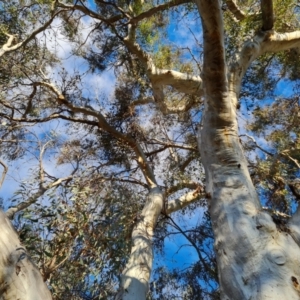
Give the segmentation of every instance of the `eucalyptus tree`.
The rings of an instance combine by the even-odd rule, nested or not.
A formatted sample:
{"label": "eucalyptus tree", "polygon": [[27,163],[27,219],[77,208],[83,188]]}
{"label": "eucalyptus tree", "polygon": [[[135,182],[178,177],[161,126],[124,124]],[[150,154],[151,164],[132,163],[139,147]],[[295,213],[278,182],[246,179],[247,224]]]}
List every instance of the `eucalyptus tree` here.
{"label": "eucalyptus tree", "polygon": [[[100,124],[84,116],[94,115],[94,110],[88,106],[89,100],[81,95],[77,85],[81,76],[68,78],[65,72],[61,72],[62,80],[62,87],[66,88],[60,92],[49,80],[45,75],[46,72],[43,63],[50,67],[53,60],[49,61],[44,55],[48,53],[39,42],[36,36],[41,30],[36,30],[19,43],[17,37],[4,28],[3,34],[8,40],[3,46],[2,56],[9,62],[14,55],[19,54],[18,49],[22,50],[20,54],[22,60],[24,56],[28,59],[20,64],[16,64],[19,74],[12,73],[7,81],[3,81],[3,89],[9,92],[2,97],[3,110],[1,114],[4,119],[2,143],[12,143],[6,155],[8,159],[15,159],[10,156],[13,145],[20,150],[21,141],[28,141],[30,134],[24,128],[24,124],[34,124],[54,120],[58,118],[81,124],[73,130],[85,130],[84,136],[92,129],[96,128],[96,138],[86,138],[81,142],[77,139],[66,142],[60,149],[61,154],[58,158],[58,163],[75,162],[76,167],[70,176],[58,178],[49,175],[43,166],[43,155],[46,147],[41,147],[40,151],[38,171],[35,183],[27,186],[27,191],[17,191],[25,200],[7,210],[6,214],[11,218],[21,210],[33,204],[49,190],[58,187],[63,181],[68,183],[74,179],[74,172],[88,161],[91,172],[97,173],[101,167],[101,176],[97,175],[95,180],[112,181],[114,176],[118,181],[138,184],[144,188],[152,188],[154,193],[150,193],[150,199],[160,202],[160,209],[156,209],[155,220],[159,215],[162,208],[162,193],[157,184],[143,150],[135,140],[145,140],[133,118],[133,114],[129,115],[128,119],[122,120],[124,105],[124,92],[121,86],[116,90],[116,99],[121,98],[121,106],[117,103],[112,106],[113,115],[109,119],[111,126],[99,112]],[[31,225],[31,230],[24,222],[19,226],[20,233],[27,243],[34,256],[40,255],[39,263],[44,280],[50,279],[51,283],[50,273],[54,273],[68,259],[73,270],[72,263],[75,253],[84,254],[91,261],[91,253],[81,247],[81,242],[77,240],[72,254],[68,253],[72,250],[72,237],[76,236],[83,237],[82,228],[71,232],[67,237],[63,221],[58,227],[57,214],[68,220],[67,228],[76,229],[79,224],[73,225],[74,213],[70,210],[67,218],[64,212],[66,202],[59,197],[57,197],[62,203],[56,206],[56,212],[52,214],[51,209],[56,203],[50,202],[52,206],[47,205],[42,209],[35,207],[33,217],[29,218],[29,222],[38,222],[39,218],[53,218],[52,222],[40,222],[40,225],[44,225],[48,233],[46,240],[50,245],[46,246],[45,241],[41,240],[41,247],[37,247],[37,243],[43,236],[44,230]],[[164,208],[165,214],[187,205],[183,202],[191,202],[196,200],[202,192],[200,185],[185,179],[170,188],[165,187],[165,195],[170,195],[186,187],[191,188],[195,190],[172,201]],[[172,147],[184,150],[195,152],[195,145],[176,145],[173,141],[163,142],[153,139],[152,144],[148,145],[147,157],[152,159],[158,153]],[[132,155],[128,149],[128,143],[137,155],[137,162],[146,178],[146,182],[141,182],[139,173],[136,180],[130,180],[131,176],[117,176],[113,173],[124,174],[124,170],[112,171],[110,165],[126,166],[126,173],[136,173],[138,168],[135,162],[131,162],[126,156]],[[60,12],[65,12],[68,8],[59,9],[56,13],[51,6],[49,20],[40,27],[44,30]],[[61,107],[68,103],[69,97],[78,97],[79,102],[84,101],[84,107],[77,106],[72,104],[66,109]],[[147,236],[145,253],[147,261],[151,264],[152,254],[148,252],[151,247],[151,236]],[[137,224],[137,229],[143,232],[145,228],[143,216],[139,214],[134,219]],[[29,8],[33,7],[33,12],[38,13],[34,3],[24,8],[13,9],[13,13],[18,16]],[[66,281],[61,280],[58,287],[54,282],[51,289],[54,293],[54,298],[62,296],[58,291]],[[60,105],[52,108],[49,99],[54,96],[58,96]],[[129,127],[130,135],[115,130],[121,126]],[[88,150],[84,157],[76,151],[76,146]],[[72,35],[73,27],[65,26],[66,34]],[[70,23],[70,16],[64,14],[61,20]],[[65,249],[60,247],[62,240],[68,240],[71,244],[64,244]],[[84,216],[83,209],[76,200],[75,209],[81,208],[81,212]],[[114,261],[116,261],[117,248],[114,244]],[[73,117],[79,112],[84,114],[82,118]],[[98,162],[95,166],[90,160],[96,157]],[[91,262],[93,267],[97,266],[97,258]],[[26,52],[31,45],[36,51]],[[28,218],[28,212],[18,216]],[[159,129],[151,133],[152,137],[160,131]],[[131,207],[131,215],[139,205],[137,203],[135,209]],[[97,226],[93,217],[93,224],[84,226]],[[109,248],[106,242],[105,252],[109,252]],[[93,234],[89,232],[89,243],[92,238]],[[37,54],[30,59],[27,54]],[[124,145],[117,145],[120,138]],[[76,194],[74,189],[70,188],[72,195]],[[102,230],[105,224],[100,218]],[[108,165],[107,171],[103,170],[104,165]],[[127,216],[124,209],[121,217]],[[120,236],[120,230],[115,229],[116,233]],[[41,10],[43,5],[47,8],[46,3],[41,3]],[[128,170],[128,165],[133,164],[132,168]],[[101,203],[102,208],[106,207],[105,203]],[[156,219],[153,223],[150,233],[153,229]],[[146,208],[144,215],[149,214]],[[127,89],[130,83],[126,81]],[[55,233],[55,238],[49,238]],[[107,263],[102,269],[107,269]],[[104,215],[109,216],[107,210]],[[101,251],[99,245],[96,250]],[[77,269],[73,276],[79,272]],[[100,241],[105,245],[105,240]],[[91,183],[91,177],[87,177]],[[133,191],[137,194],[137,188]],[[110,225],[114,220],[110,220]],[[37,232],[42,232],[37,236]],[[137,263],[133,261],[133,266]],[[149,220],[154,217],[150,216]]]}
{"label": "eucalyptus tree", "polygon": [[[49,281],[54,297],[62,297],[62,282],[58,279],[60,271],[71,272],[70,283],[78,289],[101,287],[101,280],[89,281],[95,274],[88,274],[87,270],[100,269],[100,275],[122,273],[120,287],[115,299],[146,299],[152,270],[154,229],[164,222],[176,227],[197,251],[200,261],[183,276],[162,271],[170,280],[157,279],[158,289],[151,288],[153,299],[173,282],[189,281],[189,285],[178,290],[183,298],[199,297],[233,299],[299,298],[299,210],[295,210],[295,200],[299,199],[299,128],[299,101],[297,91],[300,37],[297,1],[221,1],[216,0],[128,1],[96,1],[94,7],[87,1],[76,2],[62,1],[16,2],[18,9],[11,10],[15,17],[28,12],[16,38],[14,27],[2,27],[1,38],[3,45],[0,55],[9,62],[12,56],[33,53],[34,58],[20,61],[17,74],[6,75],[3,85],[7,92],[1,99],[1,117],[6,121],[2,141],[8,137],[6,131],[28,140],[26,125],[63,120],[69,137],[58,138],[55,157],[58,164],[73,166],[70,174],[58,178],[49,174],[42,165],[45,147],[41,146],[35,185],[36,193],[23,193],[23,200],[6,212],[9,217],[30,205],[35,208],[30,214],[53,216],[50,221],[40,222],[35,231],[47,227],[48,236],[43,240],[42,235],[27,234],[27,242],[50,243],[41,250],[31,249],[36,255],[47,256],[40,265],[44,279]],[[207,205],[214,237],[215,254],[211,254],[212,236],[210,226],[189,234],[180,229],[170,215],[200,199]],[[68,53],[90,67],[72,73],[56,64],[55,52],[50,50],[48,35],[68,38],[73,50]],[[117,80],[112,99],[87,90],[89,77],[109,68],[114,68]],[[194,43],[182,48],[180,39],[169,36],[179,18],[187,20]],[[269,106],[263,107],[265,96],[274,98],[283,78],[293,81],[294,93],[292,97],[282,96]],[[251,124],[239,135],[238,124],[251,105],[255,107]],[[264,132],[270,149],[260,146],[256,138],[244,131],[249,130],[258,135]],[[41,209],[37,207],[41,197],[52,191],[52,206],[48,204]],[[107,282],[113,286],[106,295],[95,292],[93,297],[111,297],[116,291],[113,274]],[[253,159],[252,149],[259,149],[259,156]],[[205,170],[205,193],[204,182],[200,160]],[[32,16],[37,16],[41,24],[34,23]],[[54,19],[61,29],[55,32]],[[74,292],[67,290],[64,295],[69,297]],[[31,23],[30,34],[24,29]],[[156,234],[163,236],[165,227]],[[97,252],[105,253],[97,260]],[[12,145],[20,142],[10,138]],[[81,286],[76,276],[86,284]],[[199,287],[204,281],[206,290]],[[4,12],[11,11],[3,5]],[[128,238],[131,232],[131,248]]]}

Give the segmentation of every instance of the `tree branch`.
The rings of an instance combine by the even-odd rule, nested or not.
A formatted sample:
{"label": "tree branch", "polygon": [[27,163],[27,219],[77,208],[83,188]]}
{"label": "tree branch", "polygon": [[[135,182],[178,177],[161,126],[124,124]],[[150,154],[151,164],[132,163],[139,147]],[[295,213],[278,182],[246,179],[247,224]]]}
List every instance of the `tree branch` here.
{"label": "tree branch", "polygon": [[[166,104],[163,90],[163,86],[159,84],[155,85],[152,84],[153,90],[153,97],[147,97],[143,99],[138,99],[134,101],[129,105],[132,106],[136,106],[140,105],[153,104],[157,106],[164,115],[172,114],[176,114],[186,112],[196,105],[197,104],[202,103],[202,101],[199,96],[192,99],[190,99],[184,100],[182,104],[178,104],[175,106],[171,106],[173,105]],[[199,92],[198,94],[200,95],[203,93]]]}
{"label": "tree branch", "polygon": [[230,65],[229,82],[229,89],[239,95],[240,91],[241,81],[250,64],[258,57],[266,53],[273,53],[282,51],[286,50],[300,46],[300,31],[296,31],[287,33],[279,33],[272,31],[268,31],[266,32],[260,32],[252,39],[245,42],[242,48],[235,56],[233,61]]}
{"label": "tree branch", "polygon": [[190,181],[183,181],[176,185],[174,185],[172,186],[165,191],[165,195],[168,196],[169,196],[180,190],[187,188],[189,189],[193,189],[201,191],[203,189],[204,191],[204,188],[198,183]]}
{"label": "tree branch", "polygon": [[153,97],[147,97],[145,98],[141,98],[134,101],[130,103],[130,106],[133,107],[141,105],[154,104],[155,104],[155,101]]}
{"label": "tree branch", "polygon": [[201,187],[199,186],[196,190],[189,192],[182,196],[174,200],[169,201],[167,205],[166,212],[167,215],[184,208],[197,200],[202,196],[204,199],[205,195],[205,194]]}
{"label": "tree branch", "polygon": [[15,37],[14,35],[6,34],[9,38],[6,44],[4,44],[0,50],[0,57],[7,53],[14,51],[24,46],[25,46],[40,33],[46,29],[53,21],[55,17],[65,10],[60,10],[52,15],[52,17],[40,27],[32,32],[25,40],[12,46],[11,46]]}
{"label": "tree branch", "polygon": [[137,56],[140,61],[146,69],[148,77],[150,80],[152,85],[154,98],[158,106],[164,114],[183,112],[188,110],[194,105],[199,102],[199,100],[191,101],[190,103],[186,103],[179,108],[170,108],[165,102],[163,88],[163,86],[168,85],[174,88],[179,92],[200,97],[203,95],[202,85],[202,81],[200,76],[195,76],[187,74],[172,70],[164,69],[160,69],[156,67],[150,55],[141,49],[139,45],[135,40],[135,26],[129,26],[129,32],[128,36],[123,39],[124,44],[131,53]]}
{"label": "tree branch", "polygon": [[189,155],[186,160],[180,163],[179,166],[179,170],[182,172],[184,172],[185,169],[196,157],[192,155]]}
{"label": "tree branch", "polygon": [[87,6],[80,5],[74,4],[76,5],[67,4],[57,1],[58,5],[58,7],[65,8],[69,10],[73,10],[73,11],[77,10],[82,12],[86,15],[91,17],[94,19],[102,21],[107,24],[109,25],[122,19],[122,15],[117,15],[110,18],[106,19],[102,17],[98,13],[91,10],[86,7]]}
{"label": "tree branch", "polygon": [[[294,182],[289,182],[288,185],[292,193],[298,201],[300,201],[300,193],[298,191],[297,184],[296,186]],[[300,202],[297,202],[299,203],[300,203]]]}
{"label": "tree branch", "polygon": [[172,7],[181,5],[182,4],[190,3],[193,1],[189,0],[172,0],[168,2],[163,4],[158,5],[152,8],[147,11],[142,13],[135,17],[131,18],[131,21],[130,19],[129,23],[134,24],[136,24],[142,20],[146,18],[148,18],[159,12],[169,9]]}
{"label": "tree branch", "polygon": [[235,18],[239,21],[241,21],[245,19],[246,15],[238,6],[235,0],[226,0],[225,2],[228,8]]}
{"label": "tree branch", "polygon": [[240,137],[246,136],[247,137],[252,140],[252,141],[255,145],[255,147],[256,147],[262,151],[263,152],[271,156],[274,156],[274,154],[270,152],[269,152],[258,145],[254,137],[247,134],[242,134],[244,135],[240,135]]}
{"label": "tree branch", "polygon": [[39,190],[32,196],[26,201],[22,202],[15,206],[11,207],[6,211],[6,215],[9,219],[13,219],[14,215],[18,212],[25,209],[36,202],[39,198],[40,197],[45,194],[45,192],[52,188],[57,186],[61,184],[63,182],[69,180],[73,178],[73,176],[69,176],[67,177],[61,178],[52,183],[51,183],[46,186],[44,186],[40,185]]}
{"label": "tree branch", "polygon": [[44,184],[45,181],[43,161],[43,157],[46,150],[46,147],[53,141],[51,140],[47,142],[42,146],[41,147],[39,158],[39,167],[40,183],[40,187],[41,189],[45,189]]}
{"label": "tree branch", "polygon": [[161,141],[155,138],[154,138],[151,140],[155,142],[155,144],[159,144],[167,147],[177,148],[181,149],[188,150],[196,152],[198,151],[196,147],[193,147],[188,145],[184,145],[176,144],[171,142],[167,142]]}
{"label": "tree branch", "polygon": [[29,96],[29,100],[26,108],[24,113],[22,117],[25,118],[27,114],[31,112],[33,106],[32,105],[33,98],[36,94],[37,90],[36,86],[34,86],[33,89],[32,93]]}
{"label": "tree branch", "polygon": [[199,97],[203,95],[202,85],[202,81],[200,76],[195,76],[187,74],[172,70],[164,69],[159,69],[153,66],[149,75],[152,85],[162,86],[167,85],[171,86],[179,92],[185,93],[191,95],[195,95],[199,96]]}
{"label": "tree branch", "polygon": [[173,224],[174,227],[186,238],[195,249],[198,255],[200,261],[201,261],[206,265],[204,258],[203,258],[200,250],[197,246],[195,242],[182,230],[170,216],[169,218]]}
{"label": "tree branch", "polygon": [[141,181],[134,178],[132,179],[121,178],[107,177],[100,176],[98,179],[101,181],[99,182],[109,181],[122,182],[134,184],[142,186],[144,188],[148,189],[148,185]]}
{"label": "tree branch", "polygon": [[274,22],[273,7],[273,0],[261,0],[262,21],[263,24],[262,29],[263,31],[267,31],[273,29]]}
{"label": "tree branch", "polygon": [[60,119],[67,120],[72,122],[85,124],[93,126],[98,126],[98,122],[84,119],[70,117],[63,115],[59,113],[54,113],[48,116],[41,119],[39,118],[35,118],[29,119],[25,117],[17,118],[11,118],[11,117],[0,113],[0,116],[7,119],[11,121],[29,123],[42,123],[50,121],[56,119]]}
{"label": "tree branch", "polygon": [[2,187],[4,180],[8,171],[8,168],[6,164],[1,160],[0,159],[0,164],[2,165],[4,169],[1,177],[0,184],[0,188]]}
{"label": "tree branch", "polygon": [[294,162],[294,163],[298,168],[299,170],[300,168],[300,164],[297,159],[292,158],[289,154],[288,155],[289,150],[285,150],[281,152],[280,155],[281,155],[288,158],[290,160]]}
{"label": "tree branch", "polygon": [[74,113],[81,113],[87,116],[91,116],[95,117],[98,121],[98,126],[109,133],[116,138],[122,141],[126,144],[130,146],[135,153],[137,157],[137,161],[150,188],[157,187],[156,179],[144,153],[141,147],[133,138],[118,131],[107,122],[105,118],[101,113],[96,111],[91,108],[83,107],[79,106],[75,106],[70,102],[66,98],[53,84],[46,82],[36,82],[32,84],[45,87],[51,91],[57,96],[56,100],[60,105],[64,105],[70,109]]}

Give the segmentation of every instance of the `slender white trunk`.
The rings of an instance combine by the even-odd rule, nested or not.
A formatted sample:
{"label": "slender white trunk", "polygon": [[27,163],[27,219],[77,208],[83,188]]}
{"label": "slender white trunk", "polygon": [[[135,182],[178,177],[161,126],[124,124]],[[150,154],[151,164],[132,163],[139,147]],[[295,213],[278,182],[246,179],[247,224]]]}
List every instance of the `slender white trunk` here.
{"label": "slender white trunk", "polygon": [[0,210],[0,300],[51,300],[52,298],[50,293],[46,285],[43,281],[41,274],[30,258],[25,249],[21,244],[15,231],[10,222],[4,213]]}
{"label": "slender white trunk", "polygon": [[151,189],[144,207],[141,214],[138,219],[132,233],[132,248],[128,263],[122,274],[121,290],[115,299],[130,300],[141,300],[145,299],[149,289],[148,285],[152,269],[153,251],[152,241],[157,220],[163,208],[163,192],[157,187]]}
{"label": "slender white trunk", "polygon": [[[206,103],[220,103],[219,110],[212,110],[210,105],[206,104],[203,120],[203,128],[200,133],[200,145],[202,160],[205,167],[207,182],[207,191],[209,198],[210,212],[215,239],[215,248],[217,259],[221,299],[231,300],[252,299],[270,299],[274,300],[293,299],[300,299],[300,249],[293,237],[289,234],[289,230],[283,231],[279,230],[268,213],[262,211],[258,198],[247,169],[247,162],[245,158],[239,141],[235,111],[236,98],[234,93],[224,93],[218,97],[206,95]],[[294,227],[294,235],[296,236],[299,223],[290,225]]]}

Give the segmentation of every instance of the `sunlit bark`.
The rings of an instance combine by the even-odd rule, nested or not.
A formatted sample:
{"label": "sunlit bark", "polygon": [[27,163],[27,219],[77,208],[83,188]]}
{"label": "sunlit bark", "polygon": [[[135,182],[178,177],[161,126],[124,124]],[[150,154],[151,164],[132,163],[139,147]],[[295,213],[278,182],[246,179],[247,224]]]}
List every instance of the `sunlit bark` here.
{"label": "sunlit bark", "polygon": [[139,300],[146,299],[146,296],[149,290],[148,286],[152,269],[153,251],[152,241],[157,220],[163,208],[164,203],[162,191],[157,187],[150,190],[147,201],[141,213],[136,220],[136,224],[133,230],[131,240],[132,238],[132,246],[129,260],[122,274],[121,290],[116,299],[131,300]]}
{"label": "sunlit bark", "polygon": [[52,299],[51,295],[46,285],[43,281],[42,277],[39,271],[32,261],[27,252],[20,242],[17,235],[10,222],[4,213],[0,211],[0,257],[0,299],[3,300],[48,300]]}
{"label": "sunlit bark", "polygon": [[[218,268],[221,299],[299,299],[300,261],[300,250],[296,242],[299,242],[298,231],[299,223],[297,218],[291,223],[292,235],[287,232],[279,232],[269,213],[263,212],[247,168],[247,162],[245,158],[239,141],[236,114],[237,92],[241,86],[231,87],[230,74],[228,86],[224,77],[226,73],[226,66],[222,63],[224,55],[221,16],[218,0],[212,0],[209,8],[206,1],[200,0],[197,2],[203,22],[204,40],[204,74],[203,78],[205,105],[203,116],[203,127],[199,134],[199,144],[207,180],[207,190],[210,200],[209,206],[215,240],[215,248]],[[254,45],[249,52],[257,54],[262,51]],[[212,52],[211,45],[218,45],[218,51]],[[248,58],[247,64],[252,60]],[[272,43],[266,40],[266,44]],[[264,45],[264,41],[259,45]]]}

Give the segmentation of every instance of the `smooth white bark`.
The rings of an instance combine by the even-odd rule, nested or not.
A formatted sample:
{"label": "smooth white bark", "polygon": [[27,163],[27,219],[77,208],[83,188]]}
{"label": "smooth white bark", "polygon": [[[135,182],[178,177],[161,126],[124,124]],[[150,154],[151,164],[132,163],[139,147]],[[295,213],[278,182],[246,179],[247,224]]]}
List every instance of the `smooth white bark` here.
{"label": "smooth white bark", "polygon": [[[204,62],[203,78],[205,105],[203,116],[203,127],[199,133],[199,143],[202,161],[205,168],[210,213],[215,240],[215,247],[218,269],[221,299],[231,300],[246,299],[299,299],[300,261],[300,250],[297,244],[297,229],[300,224],[297,216],[289,226],[293,232],[293,237],[289,231],[283,232],[277,229],[276,225],[268,213],[263,212],[247,168],[247,163],[239,141],[236,114],[236,105],[242,77],[250,63],[259,55],[268,51],[276,51],[287,46],[287,42],[281,43],[278,35],[274,33],[263,33],[244,46],[237,61],[237,65],[229,69],[228,82],[223,78],[227,71],[226,65],[222,64],[224,55],[223,27],[221,20],[221,11],[218,0],[211,0],[209,6],[205,0],[198,0],[197,2],[202,19],[204,35]],[[295,40],[289,45],[294,45],[297,34],[291,34]],[[218,49],[212,49],[210,45],[217,45]],[[215,63],[220,61],[218,70]],[[236,76],[237,80],[232,80]]]}
{"label": "smooth white bark", "polygon": [[45,283],[43,282],[41,274],[30,258],[25,249],[21,244],[15,231],[10,222],[4,213],[0,210],[0,291],[0,300],[51,300],[52,298],[50,293]]}
{"label": "smooth white bark", "polygon": [[[202,159],[205,168],[207,180],[207,191],[210,196],[210,212],[214,234],[221,295],[221,299],[299,299],[300,262],[299,235],[299,220],[295,217],[290,226],[292,234],[278,230],[270,215],[262,210],[253,185],[247,169],[247,162],[244,157],[239,141],[237,130],[237,124],[235,120],[234,107],[227,113],[214,112],[206,110],[200,140]],[[235,101],[230,98],[234,95],[230,92],[226,101],[232,106]],[[211,97],[207,96],[207,102]],[[220,99],[221,103],[226,99]],[[227,118],[228,124],[224,123]]]}
{"label": "smooth white bark", "polygon": [[228,80],[229,78],[229,90],[239,95],[241,86],[242,79],[251,63],[260,56],[266,53],[274,53],[286,50],[297,47],[300,47],[300,31],[296,31],[287,33],[278,33],[273,30],[265,31],[266,32],[261,31],[252,38],[245,42],[240,51],[237,52],[233,60],[229,65]]}
{"label": "smooth white bark", "polygon": [[199,198],[202,193],[204,198],[205,196],[204,192],[201,187],[198,188],[185,194],[180,197],[168,202],[166,209],[166,214],[168,215],[172,213],[180,210],[186,207],[192,203],[199,199]]}
{"label": "smooth white bark", "polygon": [[164,203],[162,191],[157,187],[152,189],[151,189],[144,207],[132,232],[132,247],[129,260],[122,274],[121,289],[116,299],[129,300],[141,300],[145,299],[149,289],[148,286],[152,269],[153,253],[152,241],[157,220],[163,208]]}

